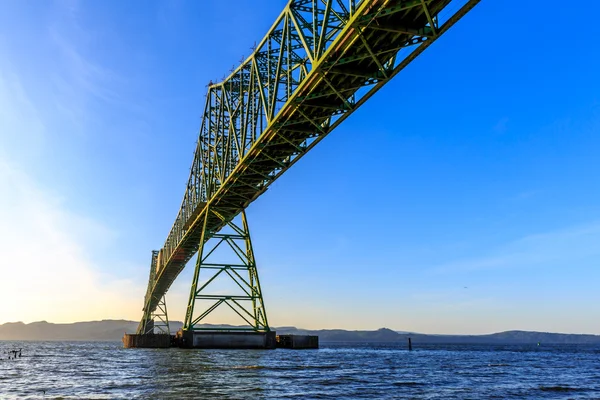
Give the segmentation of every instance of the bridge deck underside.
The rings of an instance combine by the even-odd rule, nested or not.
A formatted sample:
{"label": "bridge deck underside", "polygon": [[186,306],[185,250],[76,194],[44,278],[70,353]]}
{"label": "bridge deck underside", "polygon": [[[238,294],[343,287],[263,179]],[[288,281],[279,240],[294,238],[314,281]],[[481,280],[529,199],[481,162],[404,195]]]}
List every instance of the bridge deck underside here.
{"label": "bridge deck underside", "polygon": [[[351,112],[343,98],[347,99],[378,76],[381,67],[370,54],[375,53],[382,60],[387,60],[414,40],[416,35],[399,31],[424,31],[429,21],[422,8],[414,7],[401,12],[379,13],[378,17],[345,28],[340,34],[340,40],[334,42],[325,59],[316,65],[294,95],[279,112],[266,130],[260,135],[252,149],[244,156],[231,174],[195,219],[174,252],[158,275],[151,299],[160,299],[188,262],[198,250],[205,218],[208,214],[207,229],[212,233],[219,231],[226,223],[212,213],[207,213],[208,206],[222,215],[227,220],[231,220],[267,189],[265,176],[278,176],[309,149],[301,147],[308,140],[319,141],[329,131],[320,129],[312,122],[320,123],[335,115]],[[439,0],[428,3],[432,14],[438,14],[451,0]],[[364,8],[363,17],[365,19],[373,13],[374,8]],[[398,7],[401,1],[390,1],[385,6],[391,8]],[[148,306],[151,310],[156,308],[157,301],[151,300]],[[379,7],[384,2],[371,2]],[[365,40],[357,40],[359,33]],[[332,85],[339,93],[332,92]]]}

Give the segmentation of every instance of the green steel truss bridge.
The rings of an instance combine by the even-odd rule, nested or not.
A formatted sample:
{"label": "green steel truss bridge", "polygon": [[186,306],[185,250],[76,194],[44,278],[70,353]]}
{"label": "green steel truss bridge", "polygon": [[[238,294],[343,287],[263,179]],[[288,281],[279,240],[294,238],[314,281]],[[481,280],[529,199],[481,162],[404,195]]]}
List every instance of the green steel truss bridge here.
{"label": "green steel truss bridge", "polygon": [[[250,56],[223,81],[209,85],[199,136],[189,177],[179,212],[162,248],[152,253],[151,270],[138,334],[159,330],[168,332],[168,320],[164,295],[192,256],[198,253],[183,330],[201,330],[206,317],[218,308],[224,307],[238,314],[243,326],[240,330],[269,332],[269,327],[244,209],[262,194],[281,175],[475,6],[480,0],[291,0]],[[235,283],[237,294],[209,294],[211,285],[219,275]],[[227,250],[237,261],[209,262],[210,257]]]}

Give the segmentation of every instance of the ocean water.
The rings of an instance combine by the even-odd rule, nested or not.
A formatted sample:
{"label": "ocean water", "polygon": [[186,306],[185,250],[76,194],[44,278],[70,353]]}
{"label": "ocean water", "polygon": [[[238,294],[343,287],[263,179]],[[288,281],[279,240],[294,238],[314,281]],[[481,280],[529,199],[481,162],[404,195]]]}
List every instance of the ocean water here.
{"label": "ocean water", "polygon": [[[0,399],[295,399],[393,399],[600,399],[600,347],[580,345],[420,345],[415,342],[413,352],[408,352],[404,344],[323,344],[319,350],[195,350],[173,349],[123,349],[120,342],[0,342]],[[22,358],[8,361],[6,350],[22,348]]]}

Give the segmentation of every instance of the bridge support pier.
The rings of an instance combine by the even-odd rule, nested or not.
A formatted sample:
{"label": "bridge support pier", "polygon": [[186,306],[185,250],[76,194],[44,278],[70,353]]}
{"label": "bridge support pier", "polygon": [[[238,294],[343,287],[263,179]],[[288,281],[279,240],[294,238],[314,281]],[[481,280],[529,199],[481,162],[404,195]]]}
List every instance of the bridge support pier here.
{"label": "bridge support pier", "polygon": [[221,331],[203,331],[181,330],[177,332],[175,341],[179,347],[186,348],[193,348],[208,349],[212,348],[225,349],[276,349],[276,334],[274,331],[264,332],[243,332],[235,331],[231,332]]}
{"label": "bridge support pier", "polygon": [[[198,251],[198,255],[182,334],[182,338],[195,347],[201,346],[218,347],[219,343],[231,343],[227,347],[242,347],[242,342],[247,343],[248,347],[256,347],[260,341],[264,347],[271,336],[264,304],[245,211],[241,211],[241,225],[227,220],[218,211],[209,207],[206,212]],[[241,326],[205,325],[208,315],[217,314],[221,317],[227,312],[237,318]],[[206,221],[218,217],[226,225],[219,232],[209,232]],[[199,281],[202,272],[204,281]]]}
{"label": "bridge support pier", "polygon": [[[148,303],[151,298],[151,291],[152,287],[155,283],[159,251],[153,251],[152,256],[149,282],[144,304],[144,314],[137,330],[137,335],[145,335],[157,333],[170,336],[169,323],[165,296],[162,296],[162,298],[158,299],[158,304],[156,308],[153,312],[149,313]],[[156,327],[157,332],[154,331]]]}
{"label": "bridge support pier", "polygon": [[166,335],[170,335],[170,331],[165,296],[163,296],[159,301],[156,310],[151,314],[150,318],[144,318],[138,328],[138,334],[154,334],[154,333]]}
{"label": "bridge support pier", "polygon": [[158,331],[157,333],[163,334],[170,335],[169,321],[168,318],[166,302],[166,298],[167,297],[163,296],[158,303],[158,307],[152,315],[153,319],[153,327],[152,331],[146,331],[146,333],[150,333],[157,329]]}
{"label": "bridge support pier", "polygon": [[173,346],[173,341],[171,335],[163,334],[125,334],[122,339],[123,344],[125,348],[168,348]]}

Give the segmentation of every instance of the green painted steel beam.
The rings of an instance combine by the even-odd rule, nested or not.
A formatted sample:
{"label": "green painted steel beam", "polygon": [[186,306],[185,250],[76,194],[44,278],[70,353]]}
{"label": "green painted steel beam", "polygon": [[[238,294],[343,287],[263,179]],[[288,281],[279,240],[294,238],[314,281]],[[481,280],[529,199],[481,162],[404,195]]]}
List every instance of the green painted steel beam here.
{"label": "green painted steel beam", "polygon": [[[181,207],[167,238],[156,258],[144,303],[144,321],[150,317],[177,276],[200,247],[257,198],[280,176],[346,118],[477,4],[480,0],[365,0],[359,1],[337,0],[291,0],[266,35],[246,60],[221,82],[209,86],[197,145]],[[452,9],[453,4],[464,4],[461,8],[442,19],[440,11]]]}

